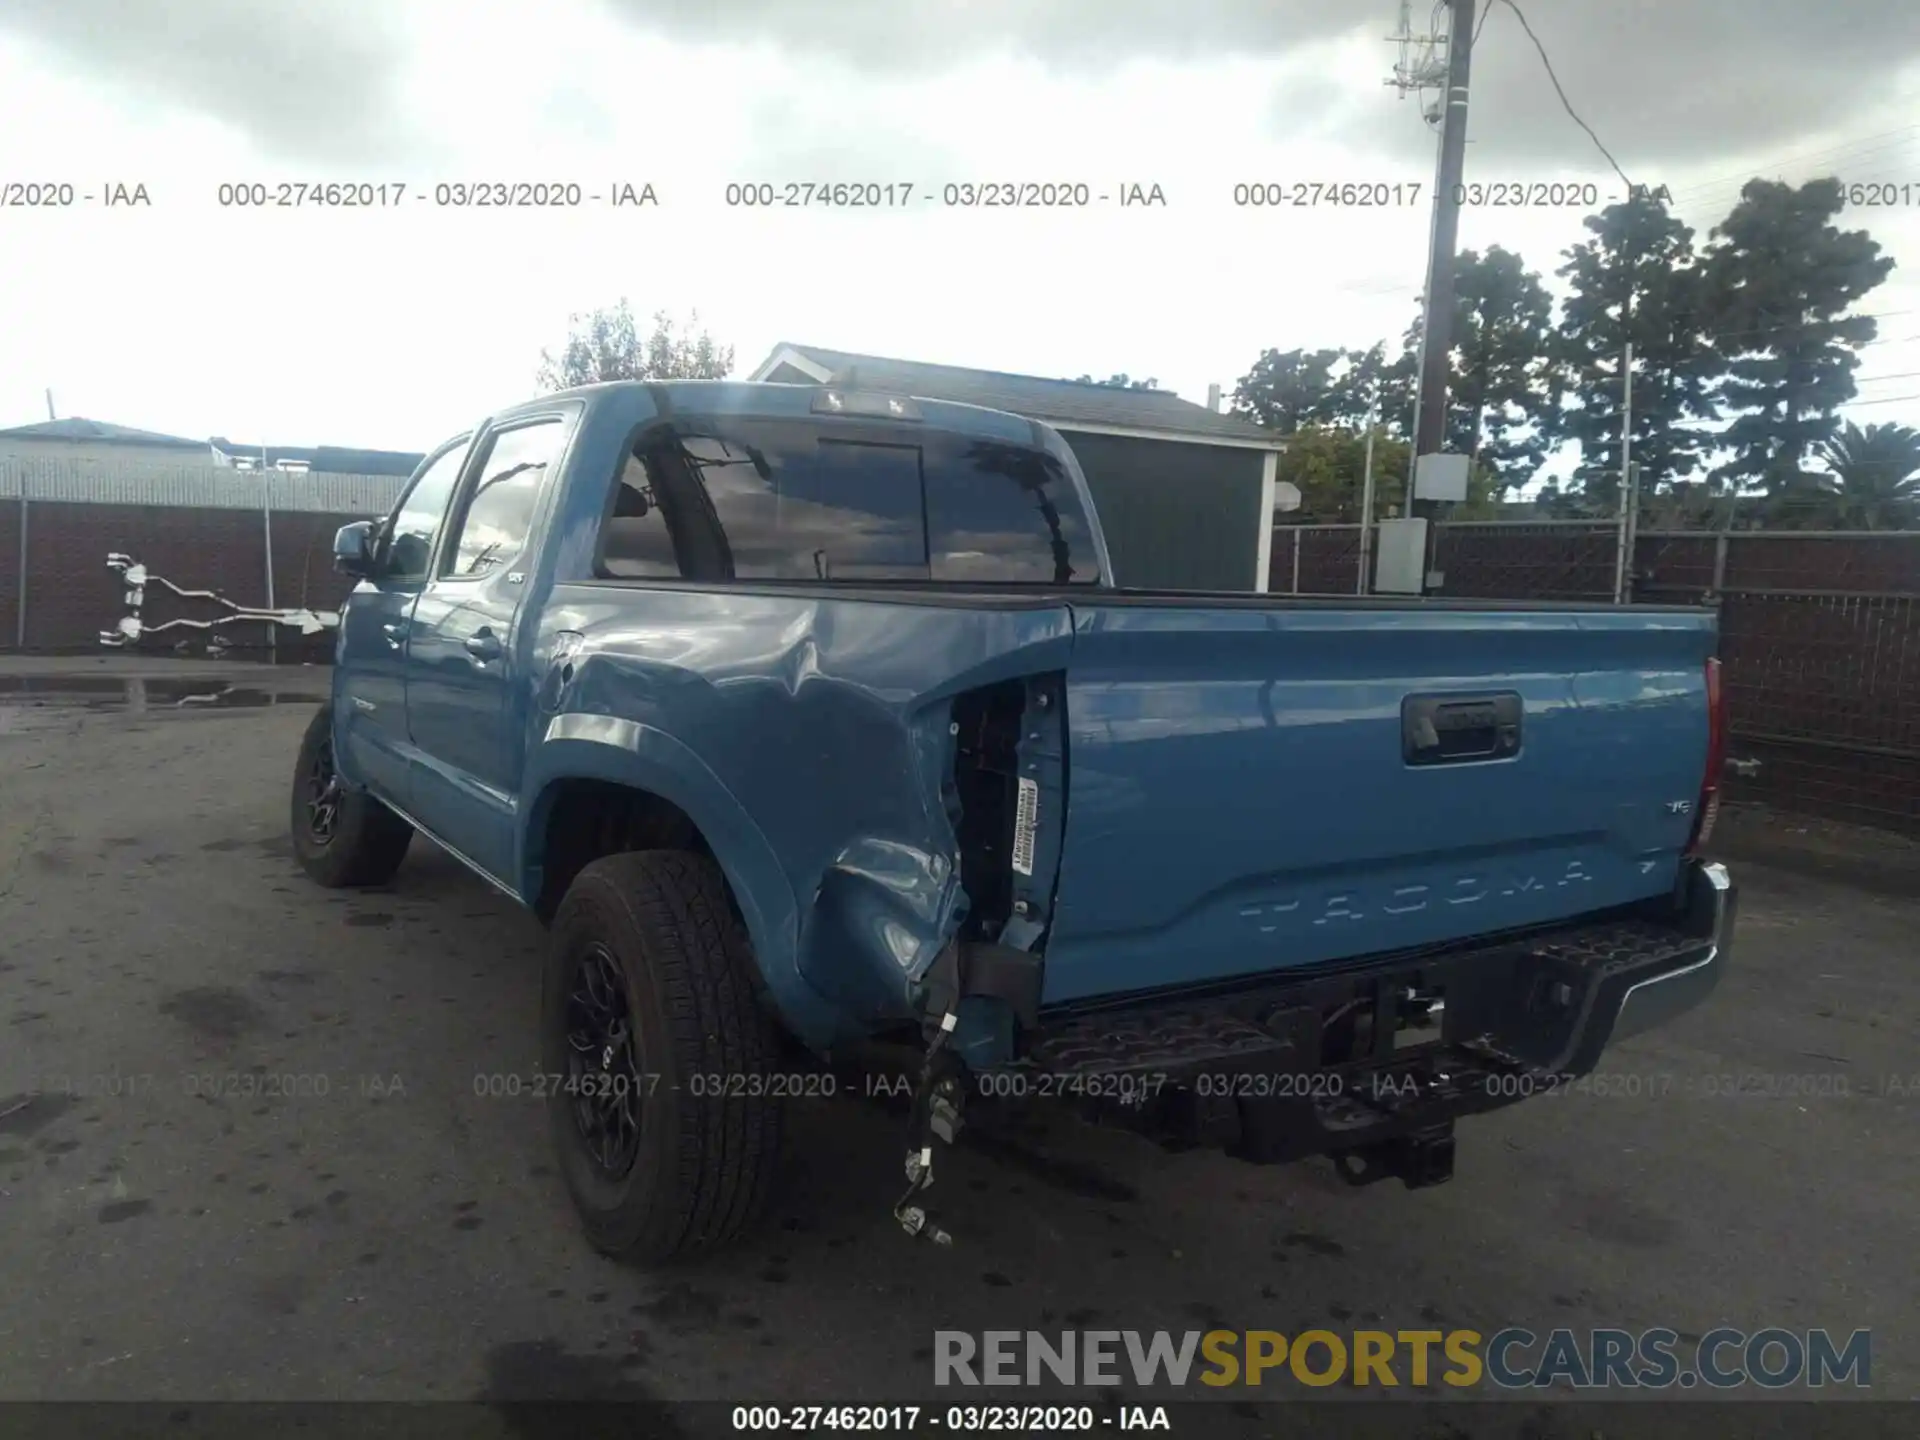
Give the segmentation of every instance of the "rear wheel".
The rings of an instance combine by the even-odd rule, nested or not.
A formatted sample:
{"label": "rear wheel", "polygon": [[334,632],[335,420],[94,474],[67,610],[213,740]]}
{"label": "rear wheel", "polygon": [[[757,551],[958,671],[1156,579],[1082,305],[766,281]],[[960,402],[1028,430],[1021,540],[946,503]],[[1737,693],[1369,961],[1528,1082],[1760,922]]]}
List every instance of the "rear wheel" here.
{"label": "rear wheel", "polygon": [[705,857],[676,850],[609,855],[584,867],[554,916],[543,994],[542,1067],[550,1079],[550,1118],[562,1173],[591,1243],[606,1254],[653,1264],[714,1249],[744,1232],[764,1210],[780,1154],[781,1112],[770,1081],[778,1056],[775,1030],[753,993],[750,946],[717,864]]}
{"label": "rear wheel", "polygon": [[346,787],[336,765],[329,706],[319,708],[303,737],[296,763],[290,797],[290,828],[294,852],[307,876],[329,889],[385,884],[399,868],[414,835],[411,825],[364,792]]}

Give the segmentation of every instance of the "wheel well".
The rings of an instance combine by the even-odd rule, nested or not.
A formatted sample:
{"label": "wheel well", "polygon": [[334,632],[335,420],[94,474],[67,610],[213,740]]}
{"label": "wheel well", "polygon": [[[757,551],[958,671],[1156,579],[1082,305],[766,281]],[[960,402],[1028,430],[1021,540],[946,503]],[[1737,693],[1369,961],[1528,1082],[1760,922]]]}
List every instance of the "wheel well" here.
{"label": "wheel well", "polygon": [[541,879],[534,910],[543,922],[551,920],[573,879],[591,862],[609,854],[640,850],[681,850],[712,857],[712,849],[694,822],[675,804],[650,792],[606,781],[581,779],[560,782],[548,805],[542,830]]}

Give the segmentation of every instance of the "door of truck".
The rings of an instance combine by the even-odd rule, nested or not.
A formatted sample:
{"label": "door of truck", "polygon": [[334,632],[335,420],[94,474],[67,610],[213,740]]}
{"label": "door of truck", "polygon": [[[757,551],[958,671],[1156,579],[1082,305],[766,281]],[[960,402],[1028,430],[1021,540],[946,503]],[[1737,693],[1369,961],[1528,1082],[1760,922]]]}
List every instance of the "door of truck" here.
{"label": "door of truck", "polygon": [[566,406],[547,412],[523,412],[483,430],[456,497],[430,580],[416,602],[409,638],[406,691],[413,813],[429,830],[497,879],[511,876],[521,745],[511,691],[526,678],[515,641],[532,565],[533,532],[540,505],[574,428],[578,407]]}
{"label": "door of truck", "polygon": [[333,690],[335,747],[344,775],[402,806],[409,805],[410,770],[405,702],[407,635],[417,598],[428,579],[432,554],[468,450],[471,435],[462,435],[443,444],[424,461],[381,529],[375,574],[357,585],[343,611]]}

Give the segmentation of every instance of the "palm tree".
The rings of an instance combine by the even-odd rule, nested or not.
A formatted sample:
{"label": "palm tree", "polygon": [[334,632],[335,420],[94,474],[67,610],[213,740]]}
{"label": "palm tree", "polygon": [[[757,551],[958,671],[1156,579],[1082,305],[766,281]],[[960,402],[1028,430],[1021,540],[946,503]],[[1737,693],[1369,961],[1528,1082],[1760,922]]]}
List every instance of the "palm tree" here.
{"label": "palm tree", "polygon": [[1837,529],[1883,530],[1908,528],[1920,522],[1920,430],[1892,423],[1870,425],[1864,428],[1848,421],[1838,435],[1818,446],[1817,454],[1826,467],[1828,484],[1821,508],[1821,522]]}

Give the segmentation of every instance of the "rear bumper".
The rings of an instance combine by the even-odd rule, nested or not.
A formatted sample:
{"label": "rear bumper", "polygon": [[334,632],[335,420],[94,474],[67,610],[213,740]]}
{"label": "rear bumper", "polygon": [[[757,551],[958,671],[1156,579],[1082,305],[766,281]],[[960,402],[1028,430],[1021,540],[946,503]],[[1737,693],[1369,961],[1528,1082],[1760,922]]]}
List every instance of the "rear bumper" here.
{"label": "rear bumper", "polygon": [[1691,928],[1708,941],[1701,955],[1687,963],[1635,979],[1628,985],[1614,1016],[1608,1042],[1623,1039],[1657,1027],[1703,1002],[1717,985],[1725,966],[1738,906],[1738,894],[1724,865],[1711,862],[1690,866],[1686,881],[1688,891],[1684,903],[1692,907]]}
{"label": "rear bumper", "polygon": [[1028,1064],[1055,1077],[1050,1089],[1093,1096],[1128,1122],[1163,1130],[1168,1123],[1267,1161],[1354,1149],[1444,1129],[1454,1119],[1554,1091],[1592,1072],[1610,1045],[1665,1023],[1708,998],[1725,968],[1737,911],[1737,892],[1724,865],[1688,861],[1669,905],[1420,957],[1379,957],[1330,973],[1205,996],[1164,996],[1043,1017],[1028,1043]]}

